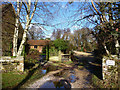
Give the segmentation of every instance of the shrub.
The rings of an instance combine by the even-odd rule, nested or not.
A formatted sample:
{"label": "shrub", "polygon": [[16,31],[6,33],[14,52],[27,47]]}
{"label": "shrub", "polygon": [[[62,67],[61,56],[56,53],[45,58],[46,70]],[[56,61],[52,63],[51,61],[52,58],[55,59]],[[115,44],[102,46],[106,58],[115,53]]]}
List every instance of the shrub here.
{"label": "shrub", "polygon": [[34,64],[40,60],[40,52],[38,50],[30,49],[30,50],[26,56],[25,57],[25,62],[28,63],[33,63]]}
{"label": "shrub", "polygon": [[68,49],[68,42],[62,39],[57,39],[53,42],[55,46],[55,47],[60,50],[64,50]]}

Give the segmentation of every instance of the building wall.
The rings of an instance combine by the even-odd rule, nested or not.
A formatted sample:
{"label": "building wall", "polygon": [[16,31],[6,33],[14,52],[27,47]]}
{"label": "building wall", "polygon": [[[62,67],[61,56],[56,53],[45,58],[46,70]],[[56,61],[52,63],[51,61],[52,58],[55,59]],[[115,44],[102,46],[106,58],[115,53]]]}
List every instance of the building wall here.
{"label": "building wall", "polygon": [[34,48],[34,46],[30,46],[30,49],[34,49],[40,51],[38,52],[42,52],[42,50],[44,46],[37,46],[37,48]]}
{"label": "building wall", "polygon": [[42,52],[43,46],[38,46],[37,49],[40,51],[38,52]]}

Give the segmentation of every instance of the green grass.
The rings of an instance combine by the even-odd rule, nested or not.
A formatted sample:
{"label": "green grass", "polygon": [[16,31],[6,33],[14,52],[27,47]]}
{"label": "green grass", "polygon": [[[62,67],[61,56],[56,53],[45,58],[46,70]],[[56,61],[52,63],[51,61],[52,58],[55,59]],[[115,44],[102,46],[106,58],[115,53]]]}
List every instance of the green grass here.
{"label": "green grass", "polygon": [[[41,71],[42,67],[41,66],[39,67],[40,66],[36,64],[35,66],[30,69],[27,69],[23,72],[18,72],[14,71],[5,73],[2,73],[2,87],[3,89],[10,88],[16,88],[14,87],[20,88],[24,88],[30,84],[34,83],[36,80],[44,76],[46,74],[42,74]],[[57,68],[54,66],[57,66],[57,63],[56,63],[53,65],[54,67],[51,66],[51,67],[53,70]]]}
{"label": "green grass", "polygon": [[25,78],[27,74],[23,73],[25,74],[21,74],[13,72],[10,72],[6,73],[2,73],[2,88],[6,88],[10,87],[11,88],[15,86],[20,83],[24,78],[25,80]]}
{"label": "green grass", "polygon": [[95,87],[100,88],[118,88],[118,85],[113,82],[112,82],[108,80],[100,80],[97,76],[93,75],[92,76],[92,82]]}
{"label": "green grass", "polygon": [[38,79],[42,77],[44,75],[40,73],[40,71],[41,67],[39,68],[37,68],[37,69],[33,71],[33,70],[32,68],[30,74],[29,72],[25,73],[24,71],[24,73],[20,72],[15,72],[11,71],[13,72],[2,73],[2,88],[13,88],[17,86],[19,83],[21,88],[22,87],[24,86],[24,87],[28,85]]}
{"label": "green grass", "polygon": [[16,56],[9,56],[12,58],[16,58]]}
{"label": "green grass", "polygon": [[100,84],[102,83],[101,80],[100,80],[96,77],[98,76],[92,75],[92,82],[95,87],[100,88],[105,88]]}

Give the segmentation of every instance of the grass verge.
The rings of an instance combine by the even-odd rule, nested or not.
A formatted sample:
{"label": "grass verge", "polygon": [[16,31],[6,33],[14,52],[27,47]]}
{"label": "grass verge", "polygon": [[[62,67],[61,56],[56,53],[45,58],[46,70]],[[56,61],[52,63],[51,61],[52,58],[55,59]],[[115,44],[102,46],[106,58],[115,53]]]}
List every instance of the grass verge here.
{"label": "grass verge", "polygon": [[32,82],[33,82],[38,79],[42,77],[44,75],[40,73],[40,71],[41,67],[37,68],[39,67],[37,67],[32,69],[28,72],[24,71],[26,72],[13,72],[13,71],[5,73],[2,73],[2,87],[3,89],[10,88],[17,88],[24,87],[31,83]]}
{"label": "grass verge", "polygon": [[18,72],[8,72],[6,73],[2,73],[2,88],[12,88],[16,86],[24,79],[26,79],[24,78],[28,75],[24,73],[22,74],[21,74]]}
{"label": "grass verge", "polygon": [[113,88],[117,89],[118,87],[118,85],[113,82],[106,80],[102,80],[97,77],[98,76],[92,75],[92,82],[93,86],[95,86],[97,88]]}

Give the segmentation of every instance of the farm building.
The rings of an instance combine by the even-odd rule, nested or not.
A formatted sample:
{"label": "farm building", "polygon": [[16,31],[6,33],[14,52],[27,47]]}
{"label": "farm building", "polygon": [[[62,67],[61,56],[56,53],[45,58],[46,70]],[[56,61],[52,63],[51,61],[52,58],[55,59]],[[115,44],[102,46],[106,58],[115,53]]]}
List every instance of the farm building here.
{"label": "farm building", "polygon": [[43,48],[48,45],[49,45],[50,40],[28,40],[27,43],[28,44],[30,49],[34,49],[40,51],[38,52],[42,52]]}

